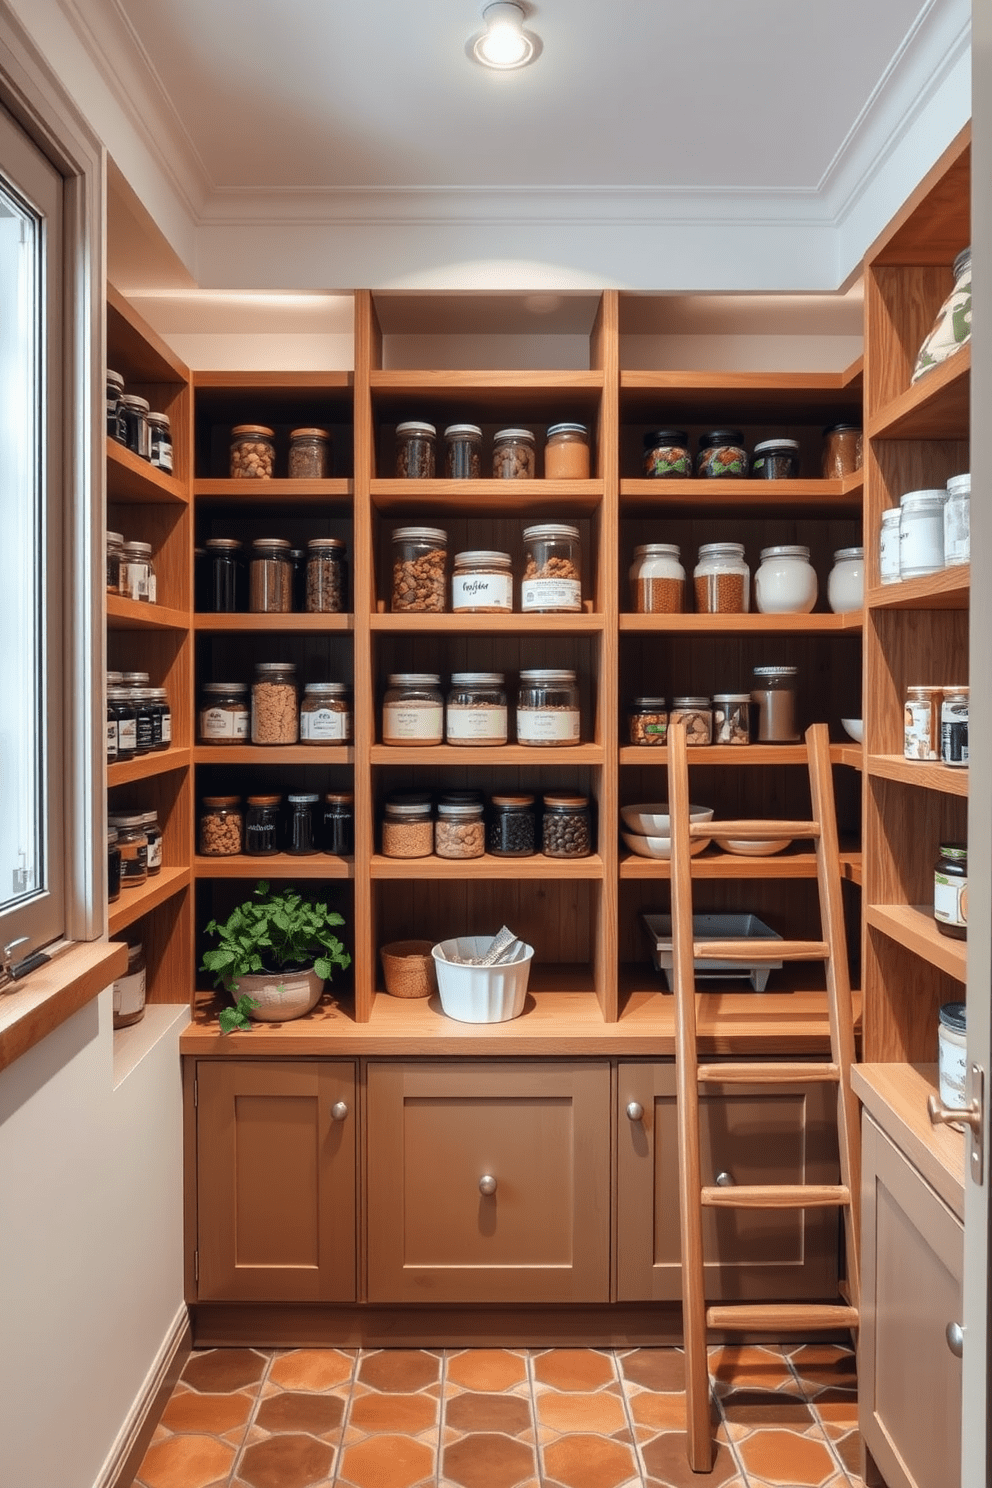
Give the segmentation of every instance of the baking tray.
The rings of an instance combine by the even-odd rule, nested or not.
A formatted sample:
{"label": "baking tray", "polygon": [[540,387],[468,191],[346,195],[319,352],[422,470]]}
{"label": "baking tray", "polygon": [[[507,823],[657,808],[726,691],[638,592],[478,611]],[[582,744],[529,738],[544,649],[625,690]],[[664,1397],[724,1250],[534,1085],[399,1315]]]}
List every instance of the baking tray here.
{"label": "baking tray", "polygon": [[[702,914],[693,917],[693,941],[698,942],[706,940],[751,939],[756,941],[781,940],[781,936],[752,913],[736,914]],[[782,968],[782,961],[755,964],[745,960],[730,962],[697,958],[694,962],[695,980],[748,979],[754,992],[762,992],[766,988],[770,971]],[[669,991],[673,990],[672,924],[670,915],[645,913],[641,916],[653,946],[653,960],[656,970],[664,971]]]}

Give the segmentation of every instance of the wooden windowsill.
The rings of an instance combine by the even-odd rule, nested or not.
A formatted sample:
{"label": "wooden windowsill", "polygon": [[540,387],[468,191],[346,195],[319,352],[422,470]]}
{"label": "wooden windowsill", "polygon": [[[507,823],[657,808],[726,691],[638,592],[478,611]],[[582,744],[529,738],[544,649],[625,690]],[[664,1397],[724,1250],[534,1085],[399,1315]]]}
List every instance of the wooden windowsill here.
{"label": "wooden windowsill", "polygon": [[127,946],[119,942],[95,941],[76,943],[24,978],[0,992],[0,1071],[8,1067],[94,998],[126,970]]}

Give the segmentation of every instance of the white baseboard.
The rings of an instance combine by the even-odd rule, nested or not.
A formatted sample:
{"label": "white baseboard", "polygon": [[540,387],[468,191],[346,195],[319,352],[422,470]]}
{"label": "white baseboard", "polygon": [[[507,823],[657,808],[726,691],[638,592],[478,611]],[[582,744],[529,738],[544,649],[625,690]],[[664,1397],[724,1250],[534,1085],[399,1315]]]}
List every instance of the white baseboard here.
{"label": "white baseboard", "polygon": [[167,1387],[171,1390],[171,1378],[178,1355],[190,1351],[191,1333],[187,1308],[184,1304],[179,1310],[161,1346],[141,1388],[95,1481],[94,1488],[129,1488],[139,1462],[131,1461],[153,1416],[155,1424],[165,1402],[160,1397]]}

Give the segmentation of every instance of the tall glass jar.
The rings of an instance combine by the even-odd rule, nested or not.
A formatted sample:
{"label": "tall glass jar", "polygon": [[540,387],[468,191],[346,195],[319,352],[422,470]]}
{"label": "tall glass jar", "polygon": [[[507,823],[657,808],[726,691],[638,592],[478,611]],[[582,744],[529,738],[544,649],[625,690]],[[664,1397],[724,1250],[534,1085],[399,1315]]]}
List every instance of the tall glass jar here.
{"label": "tall glass jar", "polygon": [[589,479],[590,475],[590,451],[588,430],[584,424],[567,422],[553,425],[547,429],[544,457],[544,478],[550,480]]}
{"label": "tall glass jar", "polygon": [[242,544],[240,540],[231,538],[210,538],[204,543],[209,575],[209,610],[213,613],[237,613],[243,606],[243,587]]}
{"label": "tall glass jar", "polygon": [[347,684],[339,682],[312,682],[306,684],[303,700],[300,707],[300,742],[306,744],[347,744],[352,738],[352,715]]}
{"label": "tall glass jar", "polygon": [[120,569],[123,556],[123,538],[122,534],[108,530],[106,534],[106,589],[108,594],[120,594]]}
{"label": "tall glass jar", "polygon": [[299,725],[295,664],[282,662],[261,662],[256,664],[251,703],[251,743],[266,745],[297,744]]}
{"label": "tall glass jar", "polygon": [[225,745],[248,742],[250,721],[247,683],[219,681],[204,683],[201,688],[198,734],[200,743]]}
{"label": "tall glass jar", "polygon": [[345,608],[345,558],[346,548],[343,540],[332,537],[318,537],[309,540],[307,551],[306,584],[306,613],[341,613]]}
{"label": "tall glass jar", "polygon": [[750,570],[744,558],[744,546],[739,542],[705,544],[700,547],[694,575],[694,589],[697,613],[748,613],[750,604]]}
{"label": "tall glass jar", "polygon": [[199,822],[199,852],[201,856],[220,857],[240,855],[243,849],[244,831],[244,820],[240,796],[207,796],[203,798]]}
{"label": "tall glass jar", "polygon": [[487,851],[494,856],[505,857],[521,857],[534,855],[536,851],[536,826],[533,795],[528,794],[493,795],[486,840]]}
{"label": "tall glass jar", "polygon": [[966,843],[941,843],[934,871],[934,916],[938,931],[948,937],[963,940],[967,940],[968,900],[968,860]]}
{"label": "tall glass jar", "polygon": [[382,854],[391,858],[419,858],[433,855],[434,846],[432,802],[429,795],[413,792],[400,792],[389,797],[385,800],[382,828]]}
{"label": "tall glass jar", "polygon": [[118,843],[118,833],[115,827],[107,827],[107,848],[108,858],[107,881],[107,904],[115,903],[119,900],[121,891],[121,855]]}
{"label": "tall glass jar", "polygon": [[944,556],[945,566],[959,566],[970,562],[970,507],[971,477],[969,472],[949,479],[947,483],[947,499],[943,508],[944,534]]}
{"label": "tall glass jar", "polygon": [[575,671],[568,669],[528,669],[520,672],[516,717],[516,737],[519,744],[535,747],[568,747],[580,743],[581,729],[579,693]]}
{"label": "tall glass jar", "polygon": [[252,856],[270,856],[279,852],[281,795],[252,795],[247,798],[245,818],[245,832],[244,849],[246,854]]}
{"label": "tall glass jar", "polygon": [[513,605],[513,587],[510,555],[501,551],[473,550],[455,554],[451,591],[451,607],[453,612],[468,613],[510,613]]}
{"label": "tall glass jar", "polygon": [[331,448],[331,437],[326,429],[307,427],[292,430],[289,437],[288,474],[291,479],[326,479],[330,474]]}
{"label": "tall glass jar", "polygon": [[323,827],[321,841],[322,851],[326,854],[344,857],[354,854],[354,797],[352,792],[330,792],[324,798]]}
{"label": "tall glass jar", "polygon": [[449,745],[482,747],[506,744],[508,735],[507,701],[504,673],[453,673],[446,703],[446,737]]}
{"label": "tall glass jar", "polygon": [[535,440],[533,432],[525,429],[507,428],[497,432],[494,438],[492,460],[492,474],[494,478],[507,479],[534,479],[536,467]]}
{"label": "tall glass jar", "polygon": [[444,430],[445,448],[445,477],[449,479],[478,479],[481,474],[482,429],[475,424],[452,424]]}
{"label": "tall glass jar", "polygon": [[797,545],[778,545],[760,550],[760,563],[755,575],[755,603],[759,613],[810,613],[815,605],[818,591],[817,576],[809,561],[810,551],[808,547]]}
{"label": "tall glass jar", "polygon": [[395,673],[389,675],[384,699],[382,736],[384,745],[434,747],[442,742],[444,729],[444,701],[440,688],[440,674]]}
{"label": "tall glass jar", "polygon": [[838,550],[834,554],[834,563],[827,581],[827,597],[831,611],[835,613],[849,613],[863,608],[864,590],[864,551],[862,547],[852,547]]}
{"label": "tall glass jar", "polygon": [[469,859],[483,856],[485,851],[485,835],[482,804],[477,802],[454,802],[442,800],[438,803],[434,832],[434,851],[438,857],[450,859]]}
{"label": "tall glass jar", "polygon": [[122,394],[119,400],[119,424],[124,436],[121,441],[133,453],[146,461],[150,459],[150,442],[147,418],[149,411],[149,402],[138,395]]}
{"label": "tall glass jar", "polygon": [[556,792],[545,794],[543,798],[542,849],[545,856],[556,858],[575,858],[589,856],[592,851],[592,824],[588,798],[582,795]]}
{"label": "tall glass jar", "polygon": [[525,549],[525,568],[521,586],[521,609],[525,612],[565,613],[581,611],[582,603],[580,534],[576,526],[546,522],[526,528],[523,534]]}
{"label": "tall glass jar", "polygon": [[436,461],[436,427],[432,424],[419,421],[408,421],[398,425],[396,429],[396,475],[401,478],[429,479],[435,477]]}
{"label": "tall glass jar", "polygon": [[271,478],[274,472],[275,456],[274,431],[266,426],[250,424],[233,426],[231,433],[229,472],[231,478],[240,479]]}
{"label": "tall glass jar", "polygon": [[249,608],[250,613],[292,613],[292,596],[293,574],[291,556],[292,544],[287,539],[260,538],[253,540],[250,565]]}
{"label": "tall glass jar", "polygon": [[393,612],[420,612],[441,613],[445,610],[447,548],[447,532],[431,527],[404,527],[395,529],[392,535],[393,551],[391,608]]}
{"label": "tall glass jar", "polygon": [[318,807],[320,799],[319,794],[307,792],[287,795],[288,809],[286,835],[286,852],[292,855],[307,856],[317,854],[319,844]]}
{"label": "tall glass jar", "polygon": [[147,416],[149,435],[149,459],[153,467],[171,474],[173,469],[173,450],[170,421],[167,414],[156,412],[149,412]]}
{"label": "tall glass jar", "polygon": [[681,563],[679,546],[670,544],[653,543],[635,546],[634,559],[629,573],[632,607],[635,613],[642,614],[660,613],[667,614],[683,612],[685,602],[685,571]]}

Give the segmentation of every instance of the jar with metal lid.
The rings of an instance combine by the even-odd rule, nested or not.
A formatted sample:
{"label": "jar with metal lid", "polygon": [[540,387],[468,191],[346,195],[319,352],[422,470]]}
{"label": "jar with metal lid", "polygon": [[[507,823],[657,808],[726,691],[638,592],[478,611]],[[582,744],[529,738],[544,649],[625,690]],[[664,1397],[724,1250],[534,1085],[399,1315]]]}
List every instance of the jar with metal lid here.
{"label": "jar with metal lid", "polygon": [[629,574],[632,609],[639,614],[669,614],[683,612],[685,605],[685,571],[680,560],[680,548],[673,544],[650,543],[636,546]]}
{"label": "jar with metal lid", "polygon": [[468,613],[507,613],[513,610],[513,587],[510,555],[504,552],[481,550],[474,550],[455,554],[451,591],[451,607],[453,612]]}
{"label": "jar with metal lid", "polygon": [[122,393],[119,399],[118,410],[119,440],[134,454],[147,461],[150,457],[150,442],[147,418],[150,406],[147,400],[137,395]]}
{"label": "jar with metal lid", "polygon": [[758,707],[757,742],[762,743],[797,743],[800,737],[796,717],[796,682],[798,671],[796,666],[775,665],[754,667],[751,699]]}
{"label": "jar with metal lid", "polygon": [[123,393],[125,385],[123,375],[107,368],[106,375],[106,430],[107,436],[117,442],[124,443],[119,423],[119,408],[120,398]]}
{"label": "jar with metal lid", "polygon": [[444,429],[445,449],[445,477],[449,479],[477,479],[481,474],[482,429],[475,424],[453,424]]}
{"label": "jar with metal lid", "polygon": [[586,796],[564,792],[556,792],[543,795],[542,850],[545,856],[556,858],[575,858],[589,856],[592,851],[592,824],[589,800]]}
{"label": "jar with metal lid", "polygon": [[831,611],[835,613],[849,613],[863,608],[864,592],[864,551],[862,547],[851,547],[835,551],[833,566],[827,580],[827,597]]}
{"label": "jar with metal lid", "polygon": [[106,759],[109,764],[118,759],[118,735],[116,703],[111,700],[109,688],[106,700]]}
{"label": "jar with metal lid", "polygon": [[815,606],[818,590],[817,576],[809,561],[810,549],[801,545],[779,545],[761,549],[759,566],[755,574],[755,603],[759,613],[810,613]]}
{"label": "jar with metal lid", "polygon": [[117,748],[117,757],[119,761],[134,759],[136,750],[136,723],[137,711],[129,689],[120,686],[107,689],[108,715],[108,733],[110,726],[110,713],[114,715],[116,722]]}
{"label": "jar with metal lid", "polygon": [[108,814],[108,825],[117,829],[117,840],[121,858],[120,879],[122,887],[127,888],[139,886],[147,881],[147,836],[145,830],[143,812]]}
{"label": "jar with metal lid", "polygon": [[253,540],[250,565],[249,608],[250,613],[291,613],[293,606],[293,570],[291,556],[292,544],[286,539],[258,539]]}
{"label": "jar with metal lid", "polygon": [[300,742],[304,744],[347,744],[352,738],[352,715],[347,684],[340,682],[311,682],[306,684],[300,710]]}
{"label": "jar with metal lid", "polygon": [[107,851],[108,855],[107,872],[107,898],[108,904],[119,900],[121,891],[121,855],[118,843],[118,830],[113,827],[107,827]]}
{"label": "jar with metal lid", "polygon": [[270,856],[279,852],[281,795],[252,795],[247,797],[245,819],[244,852],[251,856]]}
{"label": "jar with metal lid", "polygon": [[588,479],[590,475],[590,450],[588,430],[584,424],[564,422],[548,427],[544,452],[544,478],[550,480]]}
{"label": "jar with metal lid", "polygon": [[744,558],[744,547],[742,543],[729,542],[704,544],[700,547],[694,574],[694,589],[696,608],[698,613],[747,613],[750,605],[750,569]]}
{"label": "jar with metal lid", "polygon": [[713,714],[709,696],[688,696],[673,697],[672,708],[669,715],[669,727],[679,722],[685,725],[687,747],[708,745],[712,744],[713,722]]}
{"label": "jar with metal lid", "polygon": [[481,747],[506,744],[508,736],[507,698],[504,673],[466,673],[452,673],[446,704],[446,738],[449,745]]}
{"label": "jar with metal lid", "polygon": [[645,696],[634,698],[629,714],[629,736],[631,745],[662,745],[666,743],[669,718],[666,699],[662,697]]}
{"label": "jar with metal lid", "polygon": [[748,476],[749,464],[742,431],[738,429],[716,429],[700,435],[698,452],[696,458],[696,476],[704,478],[744,478]]}
{"label": "jar with metal lid", "polygon": [[900,554],[899,549],[901,513],[899,507],[885,509],[881,517],[879,536],[879,579],[881,584],[890,584],[900,581]]}
{"label": "jar with metal lid", "polygon": [[329,477],[331,465],[331,436],[327,430],[320,428],[305,427],[292,430],[289,437],[288,474],[291,479],[325,479]]}
{"label": "jar with metal lid", "polygon": [[507,479],[534,479],[536,468],[535,437],[532,431],[518,428],[507,428],[497,432],[494,438],[492,458],[492,474],[494,478]]}
{"label": "jar with metal lid", "polygon": [[213,613],[236,613],[243,608],[243,583],[242,544],[240,540],[229,538],[212,538],[206,540],[204,545],[209,576],[209,611]]}
{"label": "jar with metal lid", "polygon": [[[938,1073],[939,1095],[942,1104],[951,1109],[964,1109],[967,1104],[967,1029],[966,1004],[962,1002],[953,1002],[941,1005],[938,1014]],[[952,1123],[957,1129],[961,1129],[959,1123]]]}
{"label": "jar with metal lid", "polygon": [[247,742],[249,735],[249,724],[248,687],[247,683],[219,681],[204,683],[201,688],[198,734],[201,743],[226,745]]}
{"label": "jar with metal lid", "polygon": [[581,730],[579,691],[575,671],[570,669],[528,669],[520,672],[516,717],[516,737],[519,744],[535,747],[568,747],[580,743]]}
{"label": "jar with metal lid", "polygon": [[713,709],[713,743],[721,745],[745,746],[751,744],[750,729],[751,698],[749,694],[714,694],[712,699]]}
{"label": "jar with metal lid", "polygon": [[233,426],[231,433],[229,472],[231,477],[237,479],[272,478],[275,460],[274,431],[266,426],[250,424]]}
{"label": "jar with metal lid", "polygon": [[346,546],[343,540],[332,537],[319,537],[308,540],[307,553],[305,609],[307,613],[341,613],[345,608],[345,562]]}
{"label": "jar with metal lid", "polygon": [[288,808],[286,839],[286,850],[289,854],[302,856],[316,854],[319,846],[318,809],[320,798],[318,793],[289,794],[287,798]]}
{"label": "jar with metal lid", "polygon": [[649,432],[644,436],[643,473],[646,478],[677,479],[691,478],[693,472],[693,464],[688,435],[685,430],[664,428]]}
{"label": "jar with metal lid", "polygon": [[299,722],[295,664],[283,662],[261,662],[256,664],[251,703],[251,743],[256,744],[294,744],[298,742]]}
{"label": "jar with metal lid", "polygon": [[918,490],[905,493],[900,500],[899,546],[900,578],[904,579],[922,576],[942,569],[944,565],[943,536],[944,525],[943,508],[947,498],[947,490],[942,488]]}
{"label": "jar with metal lid", "polygon": [[968,872],[967,843],[941,843],[934,871],[934,917],[939,932],[948,937],[963,940],[967,938],[968,909]]}
{"label": "jar with metal lid", "polygon": [[108,594],[120,594],[120,569],[123,558],[123,538],[122,534],[108,530],[106,534],[106,589]]}
{"label": "jar with metal lid", "polygon": [[485,851],[485,835],[482,804],[477,802],[452,802],[443,800],[438,802],[434,831],[434,851],[437,856],[449,859],[469,859],[483,856]]}
{"label": "jar with metal lid", "polygon": [[821,468],[823,478],[837,480],[844,479],[859,470],[862,464],[862,426],[849,423],[838,423],[824,428]]}
{"label": "jar with metal lid", "polygon": [[158,412],[149,412],[147,416],[149,435],[149,458],[152,466],[170,474],[173,470],[173,448],[169,415]]}
{"label": "jar with metal lid", "polygon": [[382,829],[382,852],[384,856],[394,858],[419,858],[433,855],[433,810],[430,796],[412,791],[392,794],[385,802]]}
{"label": "jar with metal lid", "polygon": [[755,444],[751,461],[751,478],[770,480],[798,479],[800,474],[800,447],[798,441],[790,438],[772,438]]}
{"label": "jar with metal lid", "polygon": [[396,475],[401,478],[431,479],[435,476],[436,460],[436,427],[432,424],[420,421],[408,421],[398,425],[396,429]]}
{"label": "jar with metal lid", "polygon": [[940,715],[942,688],[922,685],[909,685],[906,690],[904,709],[904,757],[911,760],[932,761],[939,759],[940,751]]}
{"label": "jar with metal lid", "polygon": [[135,756],[144,756],[154,750],[154,720],[156,711],[151,694],[151,688],[131,685],[130,690],[135,709]]}
{"label": "jar with metal lid", "polygon": [[157,715],[155,725],[154,748],[164,750],[171,747],[172,739],[172,715],[167,690],[163,688],[152,689],[153,699],[157,708]]}
{"label": "jar with metal lid", "polygon": [[157,818],[157,812],[153,810],[145,812],[143,818],[147,841],[147,870],[149,877],[157,875],[161,872],[163,861],[163,834]]}
{"label": "jar with metal lid", "polygon": [[970,562],[970,507],[971,477],[969,472],[949,479],[947,483],[947,497],[943,509],[944,535],[944,560],[947,567],[964,565]]}
{"label": "jar with metal lid", "polygon": [[965,687],[944,689],[941,705],[940,738],[941,742],[940,757],[943,764],[954,767],[969,767],[969,689]]}
{"label": "jar with metal lid", "polygon": [[521,587],[521,609],[525,612],[563,613],[582,611],[580,534],[578,527],[566,524],[546,523],[528,527],[524,530],[525,566]]}
{"label": "jar with metal lid", "polygon": [[321,841],[322,850],[325,854],[343,857],[351,856],[354,852],[354,797],[352,792],[329,792],[324,796],[323,826]]}
{"label": "jar with metal lid", "polygon": [[395,673],[388,676],[383,709],[383,744],[399,746],[434,746],[442,743],[444,730],[444,701],[440,688],[440,675],[432,673]]}
{"label": "jar with metal lid", "polygon": [[133,1025],[143,1017],[145,1012],[147,964],[143,946],[140,942],[128,947],[127,966],[125,975],[114,982],[112,992],[112,1015],[113,1027],[117,1029]]}
{"label": "jar with metal lid", "polygon": [[391,608],[395,612],[443,612],[445,607],[447,549],[447,532],[431,527],[405,527],[395,529],[392,534],[393,552]]}
{"label": "jar with metal lid", "polygon": [[535,797],[530,794],[492,795],[490,815],[486,836],[486,850],[492,855],[502,857],[524,857],[536,854],[536,825],[534,805]]}
{"label": "jar with metal lid", "polygon": [[131,541],[123,544],[119,572],[119,590],[121,597],[141,602],[155,603],[157,596],[157,583],[150,542]]}
{"label": "jar with metal lid", "polygon": [[244,819],[240,796],[207,796],[203,798],[199,822],[199,852],[201,856],[219,857],[239,855],[243,851],[244,831]]}

